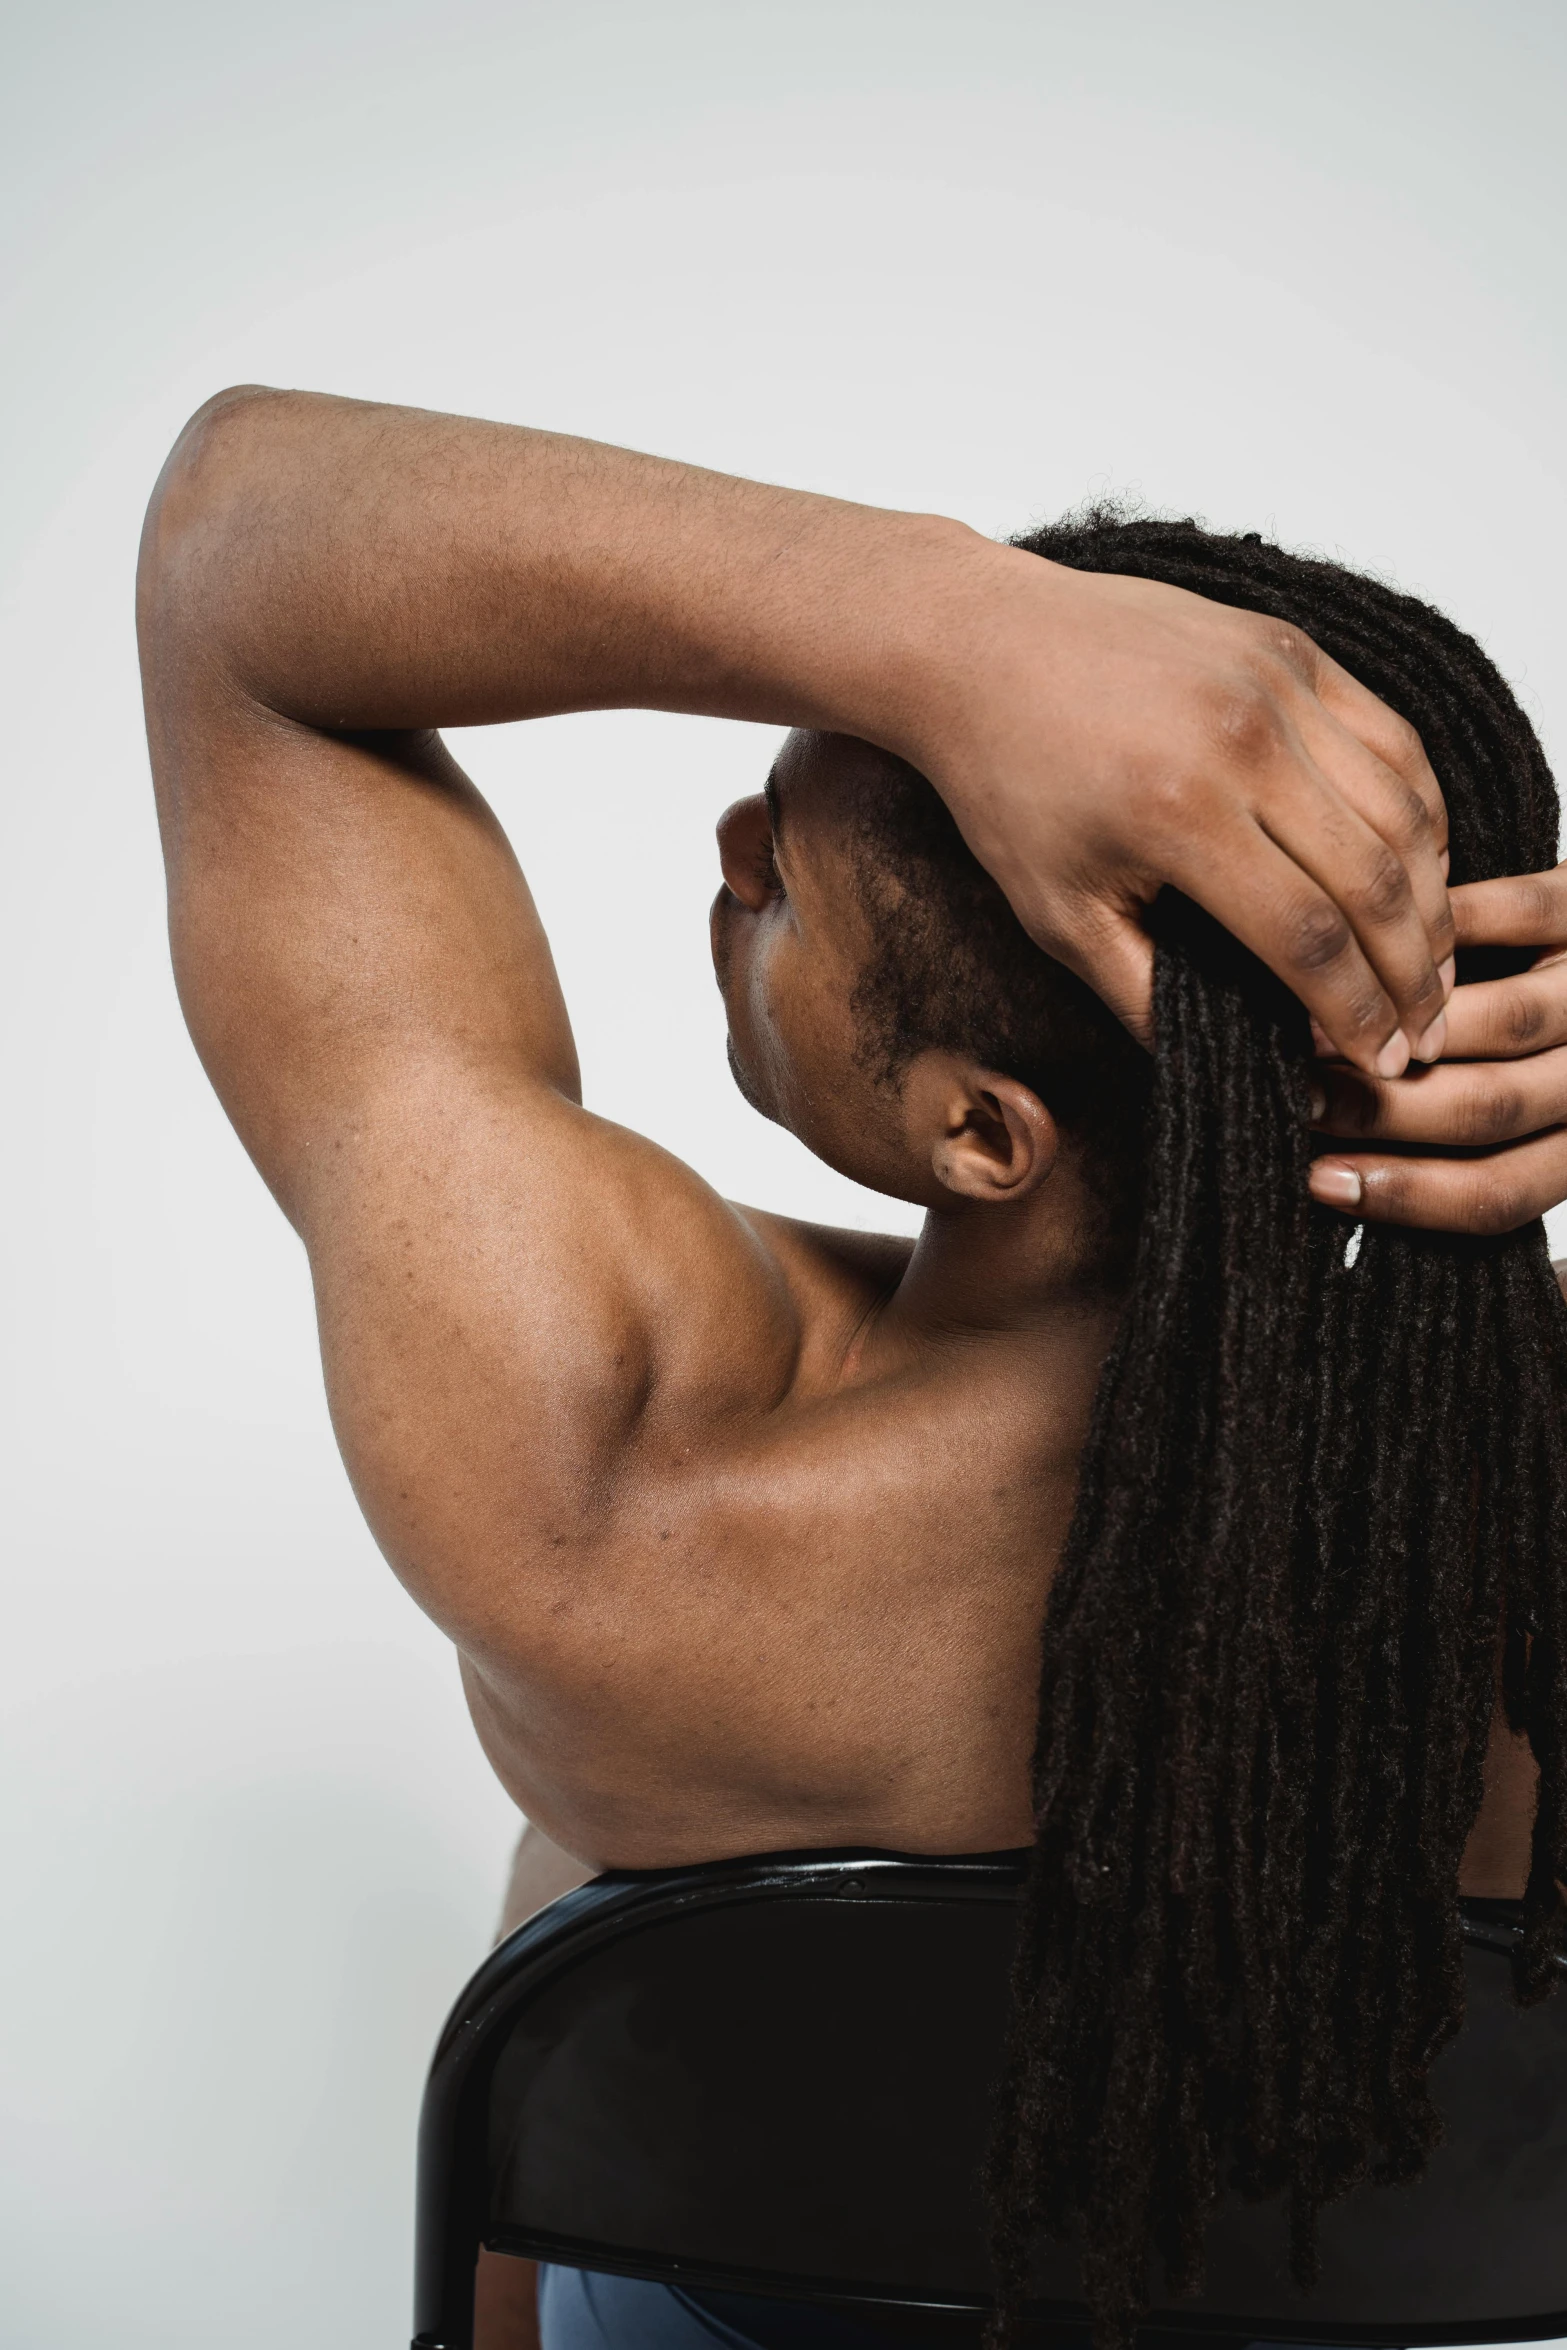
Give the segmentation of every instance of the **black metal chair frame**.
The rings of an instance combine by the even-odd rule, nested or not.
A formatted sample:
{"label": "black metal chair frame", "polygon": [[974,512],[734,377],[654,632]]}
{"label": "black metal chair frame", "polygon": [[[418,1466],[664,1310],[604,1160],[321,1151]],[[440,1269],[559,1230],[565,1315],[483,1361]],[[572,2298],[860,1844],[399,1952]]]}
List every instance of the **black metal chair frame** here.
{"label": "black metal chair frame", "polygon": [[[1016,1903],[1024,1868],[1018,1853],[931,1860],[868,1850],[766,1856],[667,1872],[607,1874],[550,1904],[491,1952],[462,1993],[437,2041],[419,2126],[414,2350],[471,2350],[476,2260],[480,2248],[710,2290],[787,2297],[887,2312],[981,2312],[988,2304],[980,2294],[897,2290],[808,2275],[780,2276],[662,2256],[655,2247],[618,2245],[491,2223],[489,2161],[483,2117],[495,2068],[514,2023],[551,1982],[630,1932],[688,1914],[778,1899]],[[1145,2329],[1196,2350],[1196,2340],[1429,2345],[1567,2337],[1567,2307],[1523,2321],[1398,2326],[1228,2317],[1161,2307]],[[1514,1931],[1483,1904],[1465,1904],[1464,1930],[1472,1947],[1506,1956]],[[1045,2326],[1080,2327],[1085,2317],[1079,2303],[1042,2304],[1036,2313]]]}

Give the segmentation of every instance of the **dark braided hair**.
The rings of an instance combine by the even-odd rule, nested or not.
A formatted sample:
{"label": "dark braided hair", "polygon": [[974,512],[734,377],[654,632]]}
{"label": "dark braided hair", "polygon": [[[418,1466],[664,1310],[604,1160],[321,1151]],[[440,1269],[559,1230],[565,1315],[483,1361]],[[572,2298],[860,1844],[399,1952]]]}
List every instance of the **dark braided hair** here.
{"label": "dark braided hair", "polygon": [[[1427,2077],[1465,2010],[1458,1886],[1499,1687],[1510,1726],[1527,1733],[1541,1779],[1515,1984],[1525,2002],[1550,1988],[1567,1865],[1567,1317],[1539,1224],[1483,1239],[1351,1223],[1309,1200],[1305,1014],[1261,966],[1187,900],[1167,891],[1154,911],[1156,1049],[1139,1157],[1144,1195],[1129,1297],[1099,1388],[1073,1520],[1048,1601],[1034,1770],[1035,1829],[990,2178],[1000,2305],[991,2341],[1015,2337],[1037,2236],[1075,2240],[1099,2342],[1125,2341],[1148,2297],[1153,2252],[1175,2292],[1200,2288],[1206,2223],[1224,2187],[1287,2199],[1294,2277],[1312,2281],[1319,2209],[1363,2179],[1413,2180],[1441,2135]],[[1487,656],[1441,614],[1375,580],[1244,537],[1099,509],[1014,542],[1057,563],[1157,579],[1294,624],[1418,729],[1448,802],[1454,884],[1554,863],[1558,799],[1535,732]],[[933,891],[959,924],[989,888],[927,788],[913,779],[860,824],[908,891]],[[908,954],[888,942],[861,995],[906,1007],[898,1048],[955,1040],[952,991],[921,1008]],[[1028,943],[991,893],[992,971],[1014,981],[1026,954],[1081,1023],[1081,1051],[1106,1043],[1073,982]],[[1139,1095],[1120,1058],[1104,1062],[1096,1147],[1114,1158]],[[1050,1060],[1033,1054],[1040,1091],[1069,1127],[1085,1117]]]}

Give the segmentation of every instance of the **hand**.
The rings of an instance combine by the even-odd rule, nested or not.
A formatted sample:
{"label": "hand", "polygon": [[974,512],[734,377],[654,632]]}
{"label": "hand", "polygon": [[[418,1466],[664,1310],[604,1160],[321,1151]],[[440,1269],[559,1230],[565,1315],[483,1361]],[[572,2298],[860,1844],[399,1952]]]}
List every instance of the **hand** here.
{"label": "hand", "polygon": [[[1320,1063],[1316,1071],[1322,1105],[1313,1127],[1324,1135],[1401,1145],[1403,1151],[1336,1150],[1315,1160],[1310,1184],[1315,1197],[1357,1218],[1479,1233],[1510,1231],[1567,1199],[1567,869],[1567,863],[1543,874],[1484,881],[1453,890],[1451,897],[1458,946],[1501,945],[1542,950],[1525,973],[1458,987],[1449,1001],[1447,1058],[1442,1065],[1381,1082],[1338,1064]],[[1479,1156],[1421,1157],[1419,1145],[1478,1150]]]}
{"label": "hand", "polygon": [[1142,916],[1161,886],[1171,882],[1203,905],[1284,980],[1350,1063],[1384,1078],[1442,1054],[1454,935],[1445,886],[1446,811],[1416,732],[1294,628],[1157,582],[1066,569],[1017,550],[991,550],[982,592],[951,629],[956,669],[971,681],[954,726],[951,695],[914,753],[1035,940],[1082,975],[1140,1038],[1148,1039],[1152,952]]}
{"label": "hand", "polygon": [[198,645],[260,710],[332,740],[624,706],[690,711],[863,735],[926,773],[1033,936],[1092,984],[1137,1035],[1149,1037],[1152,953],[1143,915],[1167,882],[1199,901],[1292,987],[1350,1063],[1386,1076],[1441,1053],[1453,934],[1445,887],[1446,810],[1416,733],[1295,629],[1158,582],[1076,570],[986,540],[961,525],[750,484],[614,449],[452,417],[248,388],[219,395],[182,434],[148,513],[140,620],[150,658],[185,676],[169,646]]}

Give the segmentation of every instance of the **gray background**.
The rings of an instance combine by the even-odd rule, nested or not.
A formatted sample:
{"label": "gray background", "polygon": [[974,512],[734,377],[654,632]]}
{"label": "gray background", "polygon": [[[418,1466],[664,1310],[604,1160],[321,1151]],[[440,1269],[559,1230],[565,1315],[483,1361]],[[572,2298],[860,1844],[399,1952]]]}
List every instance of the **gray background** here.
{"label": "gray background", "polygon": [[[1006,529],[1106,489],[1347,555],[1441,601],[1485,640],[1561,748],[1564,11],[1555,5],[1398,0],[1319,5],[857,0],[549,6],[274,0],[266,7],[153,5],[14,11],[0,54],[3,747],[5,1481],[3,2158],[0,2339],[38,2350],[276,2344],[384,2350],[406,2337],[412,2131],[422,2062],[447,2000],[486,1944],[515,1818],[472,1744],[449,1655],[375,1558],[336,1464],[320,1391],[304,1262],[211,1102],[178,1021],[167,969],[129,627],[134,536],[156,465],[189,408],[224,381],[257,378],[482,411]],[[761,730],[614,714],[465,742],[515,835],[556,939],[594,1105],[655,1133],[740,1197],[858,1220],[908,1221],[816,1169],[731,1095],[702,935],[714,815],[766,767]]]}

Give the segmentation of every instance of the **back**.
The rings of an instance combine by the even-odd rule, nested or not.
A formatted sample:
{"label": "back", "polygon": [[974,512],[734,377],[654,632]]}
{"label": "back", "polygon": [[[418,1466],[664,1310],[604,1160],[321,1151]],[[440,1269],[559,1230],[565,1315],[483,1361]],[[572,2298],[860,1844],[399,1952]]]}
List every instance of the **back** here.
{"label": "back", "polygon": [[485,1749],[530,1820],[598,1865],[653,1865],[809,1844],[873,1844],[910,1851],[992,1850],[1026,1841],[1039,1634],[1049,1579],[1073,1505],[1078,1457],[1114,1309],[1098,1299],[1063,1308],[1056,1323],[1015,1332],[954,1331],[943,1343],[911,1339],[896,1303],[908,1248],[753,1215],[747,1219],[779,1269],[792,1305],[794,1373],[780,1396],[767,1395],[741,1327],[700,1411],[648,1416],[612,1472],[615,1506],[569,1539],[578,1670],[558,1670],[541,1690],[530,1622],[496,1630],[467,1683]]}

